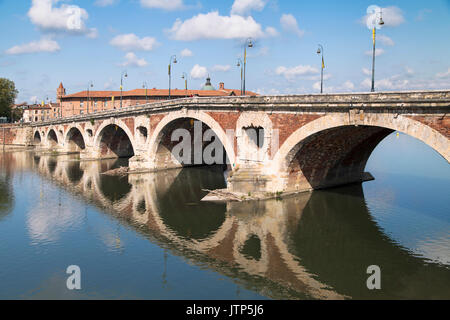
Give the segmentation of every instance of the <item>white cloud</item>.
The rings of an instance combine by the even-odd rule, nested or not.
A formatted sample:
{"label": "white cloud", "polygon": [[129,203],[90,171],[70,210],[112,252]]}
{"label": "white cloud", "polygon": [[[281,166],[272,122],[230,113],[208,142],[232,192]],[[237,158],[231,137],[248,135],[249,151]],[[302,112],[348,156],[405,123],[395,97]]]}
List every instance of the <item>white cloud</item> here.
{"label": "white cloud", "polygon": [[402,89],[400,90],[408,89],[409,85],[409,80],[403,79],[394,80],[394,79],[387,78],[385,79],[381,79],[376,81],[376,85],[378,88],[385,89],[391,89],[389,90],[396,89]]}
{"label": "white cloud", "polygon": [[190,73],[191,77],[191,78],[196,79],[206,78],[208,74],[208,72],[207,68],[196,64],[192,69]]}
{"label": "white cloud", "polygon": [[231,13],[232,14],[242,15],[249,14],[251,10],[262,11],[264,8],[267,2],[267,0],[235,0],[232,6]]}
{"label": "white cloud", "polygon": [[[381,48],[377,48],[375,51],[375,56],[379,56],[385,53],[385,50]],[[365,52],[366,55],[371,56],[373,55],[373,50],[370,50]]]}
{"label": "white cloud", "polygon": [[180,54],[182,58],[183,57],[192,57],[193,55],[192,51],[186,48],[187,49],[182,50]]}
{"label": "white cloud", "polygon": [[255,92],[261,95],[280,95],[281,93],[281,91],[277,89],[273,88],[268,89],[266,88],[258,88]]}
{"label": "white cloud", "polygon": [[362,68],[362,73],[365,75],[370,76],[371,75],[371,71],[370,70],[366,68]]}
{"label": "white cloud", "polygon": [[125,60],[124,62],[120,64],[120,66],[127,67],[143,67],[147,66],[148,63],[144,60],[146,59],[140,59],[132,52],[128,52],[125,56]]}
{"label": "white cloud", "polygon": [[412,77],[415,73],[415,71],[411,68],[407,66],[405,66],[405,71],[407,76]]}
{"label": "white cloud", "polygon": [[383,44],[389,46],[394,46],[395,44],[395,43],[390,37],[383,35],[379,35],[377,36],[377,40],[378,40]]}
{"label": "white cloud", "polygon": [[299,28],[298,23],[295,17],[291,14],[283,14],[280,20],[281,25],[284,30],[288,32],[291,32],[295,34],[299,37],[301,37],[304,35],[304,31]]}
{"label": "white cloud", "polygon": [[159,45],[155,38],[149,37],[140,38],[134,34],[130,34],[125,34],[119,35],[113,38],[110,42],[110,44],[121,49],[121,50],[128,51],[134,50],[143,51],[152,51],[155,47]]}
{"label": "white cloud", "polygon": [[152,8],[161,9],[169,11],[177,10],[182,9],[185,7],[183,3],[183,0],[140,0],[141,6],[148,8]]}
{"label": "white cloud", "polygon": [[226,72],[230,70],[231,68],[231,66],[229,65],[216,65],[212,67],[211,70],[217,72]]}
{"label": "white cloud", "polygon": [[94,3],[94,5],[101,7],[104,7],[113,5],[119,1],[117,0],[96,0]]}
{"label": "white cloud", "polygon": [[266,35],[266,36],[271,37],[275,37],[279,35],[278,31],[275,28],[271,27],[266,27],[265,31]]}
{"label": "white cloud", "polygon": [[319,81],[320,82],[315,82],[312,87],[314,91],[315,90],[320,91],[321,87],[321,82]]}
{"label": "white cloud", "polygon": [[284,76],[287,79],[291,79],[298,76],[309,75],[318,73],[318,69],[308,65],[300,65],[295,67],[289,68],[287,68],[283,66],[278,67],[275,71],[276,74]]}
{"label": "white cloud", "polygon": [[86,37],[91,38],[89,39],[94,39],[98,37],[98,30],[96,28],[92,28],[86,33]]}
{"label": "white cloud", "polygon": [[111,90],[117,87],[116,83],[113,78],[109,78],[109,80],[108,81],[104,83],[104,89],[107,90]]}
{"label": "white cloud", "polygon": [[[321,79],[321,76],[319,72],[317,75],[312,75],[304,77],[305,80],[317,81]],[[327,72],[328,73],[324,73],[323,78],[324,81],[333,78],[333,76],[332,74]]]}
{"label": "white cloud", "polygon": [[[396,76],[394,76],[389,78],[379,79],[375,81],[375,86],[377,90],[406,90],[411,89],[411,85],[410,81],[405,79],[401,79]],[[361,88],[367,89],[371,88],[371,86],[372,82],[370,78],[366,78],[361,84]]]}
{"label": "white cloud", "polygon": [[29,102],[32,103],[36,103],[38,101],[38,97],[37,96],[33,96],[29,98]]}
{"label": "white cloud", "polygon": [[349,81],[344,82],[341,88],[344,90],[346,90],[350,91],[354,89],[355,87],[354,83],[348,80]]}
{"label": "white cloud", "polygon": [[441,79],[448,78],[450,77],[450,68],[447,68],[449,69],[445,72],[439,73],[436,75],[436,77]]}
{"label": "white cloud", "polygon": [[402,10],[397,7],[393,6],[385,8],[383,8],[383,19],[385,23],[385,26],[391,27],[395,27],[405,22],[405,21]]}
{"label": "white cloud", "polygon": [[400,8],[393,6],[382,8],[375,6],[370,6],[368,9],[369,12],[371,7],[373,9],[371,13],[367,13],[360,21],[370,29],[373,29],[374,23],[379,21],[380,13],[382,13],[382,17],[386,27],[396,27],[400,25],[406,21],[403,15],[403,11]]}
{"label": "white cloud", "polygon": [[361,82],[360,86],[365,89],[370,88],[371,88],[371,80],[370,78],[366,78]]}
{"label": "white cloud", "polygon": [[[257,50],[254,48],[250,50],[247,50],[247,58],[251,59],[249,58],[261,57],[269,55],[270,50],[269,47],[265,46],[261,47]],[[254,51],[255,50],[257,51]]]}
{"label": "white cloud", "polygon": [[266,29],[267,35],[262,29],[261,25],[256,22],[251,16],[247,17],[237,16],[239,15],[224,16],[220,16],[218,12],[214,11],[206,14],[199,14],[185,21],[177,20],[168,32],[171,33],[173,39],[185,41],[190,41],[204,39],[242,39],[250,37],[259,38],[266,36],[270,36],[273,31],[272,29]]}
{"label": "white cloud", "polygon": [[[354,83],[348,80],[341,85],[337,86],[329,86],[325,84],[324,85],[323,89],[325,93],[329,93],[334,92],[334,93],[339,92],[348,92],[353,91],[355,87]],[[321,82],[319,81],[320,82],[315,82],[312,87],[315,91],[320,91],[321,87]]]}
{"label": "white cloud", "polygon": [[5,51],[6,54],[13,55],[32,53],[45,52],[55,52],[60,50],[60,47],[57,42],[51,39],[45,39],[45,38],[38,41],[34,41],[29,43],[24,44],[15,46]]}
{"label": "white cloud", "polygon": [[58,7],[52,7],[60,0],[33,0],[32,5],[28,12],[28,16],[33,24],[43,31],[48,32],[64,32],[72,34],[91,34],[94,29],[90,29],[86,27],[85,22],[88,18],[88,14],[86,10],[75,5],[62,4]]}

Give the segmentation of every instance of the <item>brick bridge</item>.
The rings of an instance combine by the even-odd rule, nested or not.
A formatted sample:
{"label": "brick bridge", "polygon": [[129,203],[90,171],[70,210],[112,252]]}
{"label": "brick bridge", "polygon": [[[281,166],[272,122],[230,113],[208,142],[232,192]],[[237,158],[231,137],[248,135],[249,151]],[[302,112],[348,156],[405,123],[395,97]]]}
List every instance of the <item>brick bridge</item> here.
{"label": "brick bridge", "polygon": [[[210,144],[219,142],[231,172],[228,178],[228,190],[236,192],[288,193],[324,188],[367,180],[371,178],[364,170],[367,161],[375,147],[390,133],[398,131],[423,141],[450,162],[450,116],[450,90],[442,91],[391,92],[387,93],[239,97],[195,98],[174,100],[67,118],[36,124],[4,128],[0,136],[1,143],[34,146],[40,150],[50,150],[63,153],[79,152],[82,160],[121,157],[130,157],[130,169],[138,171],[168,169],[190,165],[173,154],[172,149],[177,143],[170,138],[176,129],[184,128],[192,133],[193,139],[190,158],[194,159],[208,147],[209,142],[202,141],[202,134],[207,135],[207,129],[211,129],[216,138],[209,137]],[[199,137],[194,130],[196,126],[201,129]]]}

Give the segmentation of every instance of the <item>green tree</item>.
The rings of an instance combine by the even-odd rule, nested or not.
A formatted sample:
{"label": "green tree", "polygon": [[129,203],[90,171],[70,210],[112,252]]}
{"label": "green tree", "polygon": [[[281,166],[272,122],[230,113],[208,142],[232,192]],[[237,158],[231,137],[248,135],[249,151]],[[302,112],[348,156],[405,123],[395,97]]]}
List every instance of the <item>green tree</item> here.
{"label": "green tree", "polygon": [[10,80],[5,78],[0,78],[0,117],[7,117],[10,121],[11,115],[11,108],[14,103],[17,96],[18,92],[13,81]]}
{"label": "green tree", "polygon": [[20,120],[21,119],[22,119],[24,111],[22,110],[24,109],[16,108],[18,109],[14,109],[11,111],[11,115],[14,123],[15,122],[16,122]]}

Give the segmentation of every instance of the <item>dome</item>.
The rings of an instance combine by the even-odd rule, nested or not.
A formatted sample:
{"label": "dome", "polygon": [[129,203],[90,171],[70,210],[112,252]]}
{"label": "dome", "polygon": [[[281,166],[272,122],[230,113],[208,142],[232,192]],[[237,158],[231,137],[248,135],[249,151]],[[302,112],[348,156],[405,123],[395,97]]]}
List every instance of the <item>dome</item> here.
{"label": "dome", "polygon": [[212,86],[210,77],[208,75],[208,79],[207,77],[206,82],[202,89],[202,90],[215,91],[216,89]]}

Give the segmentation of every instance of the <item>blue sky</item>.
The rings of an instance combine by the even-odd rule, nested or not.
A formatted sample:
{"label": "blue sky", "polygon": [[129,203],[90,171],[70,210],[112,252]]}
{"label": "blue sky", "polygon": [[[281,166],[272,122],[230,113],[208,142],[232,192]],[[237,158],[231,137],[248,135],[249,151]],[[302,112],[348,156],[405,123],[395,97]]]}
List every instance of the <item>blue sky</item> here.
{"label": "blue sky", "polygon": [[256,45],[248,52],[247,89],[263,94],[292,94],[318,92],[321,61],[316,52],[319,43],[325,47],[325,92],[364,92],[370,89],[372,34],[365,22],[368,6],[375,5],[381,7],[386,24],[377,34],[379,54],[376,63],[377,90],[450,89],[450,0],[412,1],[341,1],[236,0],[222,1],[190,0],[81,0],[77,1],[49,0],[20,1],[0,0],[0,36],[0,76],[14,80],[19,91],[18,101],[40,101],[48,97],[54,101],[56,89],[61,80],[69,93],[85,90],[91,80],[96,90],[119,89],[121,72],[127,70],[129,77],[125,80],[124,90],[140,88],[145,80],[149,87],[168,88],[167,66],[171,55],[177,55],[178,61],[173,70],[173,88],[183,88],[184,82],[181,78],[183,71],[189,75],[189,88],[198,90],[205,81],[206,74],[210,74],[215,87],[222,80],[227,88],[240,88],[240,72],[236,65],[237,59],[243,55],[243,45],[246,37],[252,37]]}

